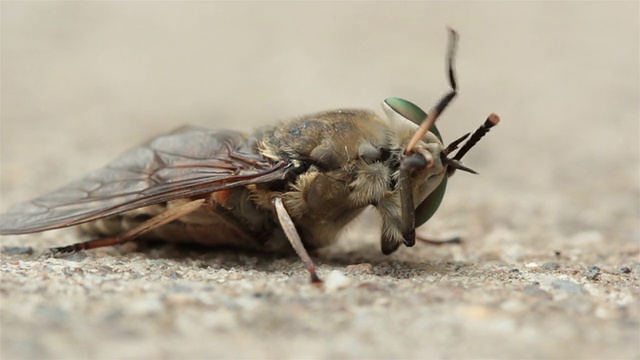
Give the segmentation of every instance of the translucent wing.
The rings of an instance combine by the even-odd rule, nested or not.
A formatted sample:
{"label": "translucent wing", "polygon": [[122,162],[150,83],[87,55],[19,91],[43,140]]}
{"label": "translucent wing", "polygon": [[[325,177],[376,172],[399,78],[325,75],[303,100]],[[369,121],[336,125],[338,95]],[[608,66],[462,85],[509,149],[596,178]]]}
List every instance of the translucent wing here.
{"label": "translucent wing", "polygon": [[286,162],[275,162],[255,153],[244,134],[232,131],[217,131],[188,127],[157,138],[142,146],[125,153],[105,167],[89,174],[81,180],[28,202],[13,207],[7,213],[0,215],[0,234],[4,235],[36,232],[70,226],[158,203],[178,198],[195,196],[245,184],[266,182],[284,178]]}

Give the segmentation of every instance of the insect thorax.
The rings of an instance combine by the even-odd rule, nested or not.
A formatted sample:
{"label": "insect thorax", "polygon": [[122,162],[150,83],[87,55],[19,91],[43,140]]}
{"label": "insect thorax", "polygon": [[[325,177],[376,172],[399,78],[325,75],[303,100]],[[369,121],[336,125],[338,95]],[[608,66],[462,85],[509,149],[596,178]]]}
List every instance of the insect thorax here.
{"label": "insect thorax", "polygon": [[[368,111],[356,110],[343,110],[315,114],[292,121],[264,133],[260,149],[262,154],[273,159],[289,161],[298,165],[297,174],[278,195],[282,197],[288,211],[296,223],[305,245],[312,247],[321,247],[333,243],[340,231],[369,205],[377,206],[383,216],[399,216],[395,187],[402,149],[396,135],[387,122]],[[256,192],[256,197],[262,206],[269,206],[273,194]]]}

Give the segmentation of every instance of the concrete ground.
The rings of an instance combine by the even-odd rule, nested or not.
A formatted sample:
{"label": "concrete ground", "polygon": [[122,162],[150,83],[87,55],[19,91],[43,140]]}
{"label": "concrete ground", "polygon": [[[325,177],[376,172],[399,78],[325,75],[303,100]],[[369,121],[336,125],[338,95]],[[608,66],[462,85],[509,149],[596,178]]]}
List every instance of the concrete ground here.
{"label": "concrete ground", "polygon": [[379,253],[377,215],[369,213],[352,226],[339,244],[315,256],[325,288],[312,287],[298,258],[232,251],[211,251],[167,245],[110,247],[59,259],[40,259],[47,247],[81,240],[73,229],[2,238],[0,297],[0,356],[5,359],[77,358],[547,358],[640,359],[639,48],[639,2],[324,3],[1,2],[1,209],[54,189],[101,166],[125,150],[184,124],[245,130],[314,111],[345,107],[380,109],[378,103],[388,96],[405,97],[428,109],[447,88],[444,66],[447,24],[461,33],[458,63],[460,95],[438,123],[448,141],[476,127],[491,111],[501,114],[503,121],[464,161],[482,175],[455,174],[439,213],[418,233],[439,238],[457,234],[465,237],[462,245],[434,246],[419,244],[388,257]]}

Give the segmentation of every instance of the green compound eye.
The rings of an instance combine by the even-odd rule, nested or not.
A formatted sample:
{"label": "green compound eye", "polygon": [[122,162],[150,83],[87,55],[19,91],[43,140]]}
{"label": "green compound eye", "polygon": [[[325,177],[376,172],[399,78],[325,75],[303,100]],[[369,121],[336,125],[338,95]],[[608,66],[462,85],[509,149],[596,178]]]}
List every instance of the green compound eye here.
{"label": "green compound eye", "polygon": [[[389,107],[392,110],[397,114],[419,126],[425,119],[427,115],[421,108],[407,100],[399,98],[391,97],[384,100],[384,101]],[[434,125],[430,130],[442,143],[442,139],[436,125]]]}
{"label": "green compound eye", "polygon": [[435,214],[443,200],[446,189],[448,179],[446,174],[439,186],[416,208],[415,215],[415,226],[416,228],[427,222],[431,217]]}
{"label": "green compound eye", "polygon": [[[415,215],[415,228],[428,221],[435,213],[443,200],[446,189],[447,181],[447,176],[445,176],[439,186],[416,208]],[[416,105],[406,100],[393,97],[384,100],[385,104],[398,115],[418,125],[428,116],[423,110]],[[435,125],[430,130],[441,142],[443,141],[439,131]]]}

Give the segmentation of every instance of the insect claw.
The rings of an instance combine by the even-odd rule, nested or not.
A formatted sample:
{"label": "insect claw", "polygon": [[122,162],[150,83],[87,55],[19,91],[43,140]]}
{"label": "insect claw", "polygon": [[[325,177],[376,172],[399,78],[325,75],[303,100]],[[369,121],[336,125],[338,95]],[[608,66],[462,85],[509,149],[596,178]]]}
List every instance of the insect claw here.
{"label": "insect claw", "polygon": [[81,250],[83,249],[77,245],[81,244],[75,244],[71,245],[62,247],[58,247],[50,248],[49,250],[49,254],[53,257],[59,254],[64,254],[73,253]]}
{"label": "insect claw", "polygon": [[411,230],[404,234],[403,235],[403,241],[405,246],[410,247],[414,246],[416,242],[416,234],[415,229],[411,229]]}
{"label": "insect claw", "polygon": [[51,258],[53,258],[55,257],[55,253],[52,252],[50,248],[49,250],[44,253],[38,257],[41,259],[44,260]]}
{"label": "insect claw", "polygon": [[316,272],[316,268],[315,267],[311,267],[307,269],[310,273],[311,279],[311,283],[315,285],[322,285],[323,283],[323,282],[319,277]]}
{"label": "insect claw", "polygon": [[57,247],[51,248],[40,257],[44,259],[56,258],[60,256],[61,255],[66,255],[75,253],[83,249],[76,249],[77,245],[80,245],[78,244],[68,245],[70,246]]}
{"label": "insect claw", "polygon": [[45,254],[46,258],[54,258],[59,256],[57,255],[63,255],[74,254],[78,252],[86,249],[84,245],[86,243],[79,243],[71,245],[57,247],[53,248],[50,248],[48,252]]}

